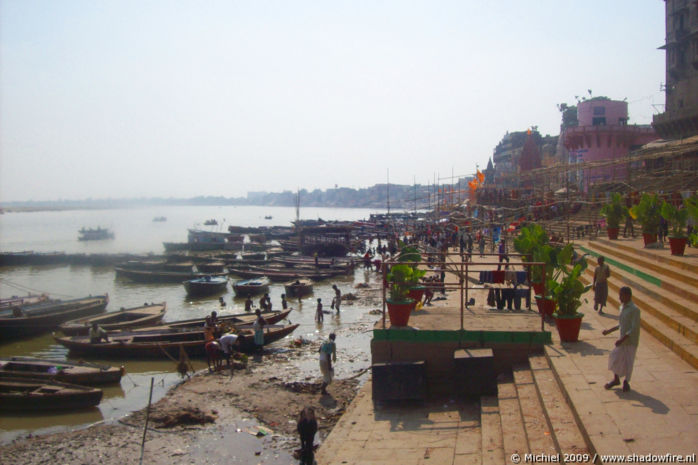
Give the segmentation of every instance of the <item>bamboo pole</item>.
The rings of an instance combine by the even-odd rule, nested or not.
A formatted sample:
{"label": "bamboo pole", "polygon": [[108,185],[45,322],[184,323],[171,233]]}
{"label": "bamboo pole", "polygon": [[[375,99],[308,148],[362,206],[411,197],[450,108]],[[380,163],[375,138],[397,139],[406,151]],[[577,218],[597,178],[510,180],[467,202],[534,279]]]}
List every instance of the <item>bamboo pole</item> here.
{"label": "bamboo pole", "polygon": [[139,463],[142,465],[143,461],[144,452],[144,448],[149,419],[150,407],[151,407],[154,379],[155,378],[151,377],[151,382],[150,386],[149,399],[146,412],[146,416],[142,440]]}

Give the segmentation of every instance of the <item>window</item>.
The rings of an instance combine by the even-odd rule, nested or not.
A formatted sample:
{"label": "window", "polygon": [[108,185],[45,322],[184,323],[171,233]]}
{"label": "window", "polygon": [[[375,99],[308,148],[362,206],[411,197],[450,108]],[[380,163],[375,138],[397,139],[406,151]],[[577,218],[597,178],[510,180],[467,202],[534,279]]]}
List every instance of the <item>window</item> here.
{"label": "window", "polygon": [[593,115],[596,116],[600,116],[605,115],[605,107],[601,106],[597,106],[599,107],[593,107]]}
{"label": "window", "polygon": [[618,124],[621,126],[626,126],[627,124],[628,119],[626,118],[622,118],[622,117],[618,119]]}
{"label": "window", "polygon": [[606,118],[604,117],[593,117],[592,122],[592,126],[605,126],[606,124]]}

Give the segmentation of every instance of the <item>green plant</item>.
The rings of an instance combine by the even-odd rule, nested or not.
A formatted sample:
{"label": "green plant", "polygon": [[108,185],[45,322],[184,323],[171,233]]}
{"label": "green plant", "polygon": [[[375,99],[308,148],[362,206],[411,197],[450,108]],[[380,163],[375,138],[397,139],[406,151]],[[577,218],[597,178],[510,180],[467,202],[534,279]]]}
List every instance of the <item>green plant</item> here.
{"label": "green plant", "polygon": [[533,258],[534,251],[544,245],[548,244],[549,240],[548,235],[544,228],[537,224],[533,224],[531,225],[522,227],[518,236],[513,239],[514,248],[517,252],[530,259]]}
{"label": "green plant", "polygon": [[581,282],[580,277],[586,268],[587,264],[586,260],[580,260],[572,265],[573,261],[574,251],[572,245],[569,244],[559,251],[558,257],[560,266],[556,270],[557,272],[555,278],[548,281],[546,286],[551,297],[557,301],[558,310],[557,313],[560,316],[573,316],[577,315],[577,309],[582,305],[582,295],[591,289],[591,285],[586,286]]}
{"label": "green plant", "polygon": [[686,223],[688,216],[688,208],[677,208],[671,203],[664,201],[660,211],[661,215],[669,224],[671,228],[671,237],[678,238],[682,238],[686,237],[684,229],[685,229]]}
{"label": "green plant", "polygon": [[644,193],[639,203],[631,208],[631,214],[633,218],[638,220],[642,226],[642,230],[644,234],[657,234],[660,221],[661,202],[657,194],[652,194]]}
{"label": "green plant", "polygon": [[418,267],[422,259],[420,251],[415,247],[403,245],[405,244],[401,242],[399,244],[401,248],[396,260],[400,263],[408,264],[412,270],[412,274],[410,278],[410,287],[413,287],[419,284],[419,280],[426,274],[426,270],[420,270]]}
{"label": "green plant", "polygon": [[[415,285],[418,281],[420,273],[414,273],[419,270],[414,270],[410,265],[404,264],[394,264],[391,268],[386,278],[389,284],[389,300],[395,303],[406,302],[408,301],[408,293],[411,287]],[[421,275],[425,274],[421,271]]]}
{"label": "green plant", "polygon": [[608,228],[618,229],[620,225],[620,221],[627,215],[627,208],[623,203],[623,199],[620,193],[614,192],[611,196],[610,202],[604,205],[601,210],[601,215],[606,218]]}

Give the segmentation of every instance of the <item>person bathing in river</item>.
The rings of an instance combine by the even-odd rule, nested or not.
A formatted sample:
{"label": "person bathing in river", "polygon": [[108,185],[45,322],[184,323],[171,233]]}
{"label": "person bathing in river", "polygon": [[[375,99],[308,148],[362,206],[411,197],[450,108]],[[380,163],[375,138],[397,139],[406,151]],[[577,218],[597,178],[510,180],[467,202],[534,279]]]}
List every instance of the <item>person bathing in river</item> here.
{"label": "person bathing in river", "polygon": [[251,296],[248,295],[246,299],[245,304],[244,310],[247,312],[248,312],[252,311],[253,303]]}
{"label": "person bathing in river", "polygon": [[288,308],[287,299],[286,301],[286,296],[287,295],[283,294],[281,296],[281,305],[283,310],[285,310]]}
{"label": "person bathing in river", "polygon": [[316,314],[315,319],[317,323],[323,323],[324,318],[323,311],[323,307],[322,303],[321,298],[318,298],[317,301]]}
{"label": "person bathing in river", "polygon": [[338,288],[336,284],[333,284],[332,287],[334,289],[335,293],[335,297],[332,302],[333,302],[333,307],[336,309],[338,316],[340,312],[341,297],[341,292],[339,288]]}

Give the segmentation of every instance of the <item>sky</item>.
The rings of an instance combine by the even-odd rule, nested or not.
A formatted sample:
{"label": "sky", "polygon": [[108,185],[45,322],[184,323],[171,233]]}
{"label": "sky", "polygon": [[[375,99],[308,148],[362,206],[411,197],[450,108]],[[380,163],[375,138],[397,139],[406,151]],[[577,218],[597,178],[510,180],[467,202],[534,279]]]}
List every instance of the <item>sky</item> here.
{"label": "sky", "polygon": [[35,200],[216,196],[241,197],[248,192],[371,186],[378,183],[423,184],[483,169],[503,134],[536,126],[543,135],[560,133],[559,103],[576,104],[576,97],[594,95],[629,101],[629,124],[648,124],[663,108],[664,56],[664,2],[660,0],[497,0],[240,1],[116,0],[0,0],[0,202]]}

